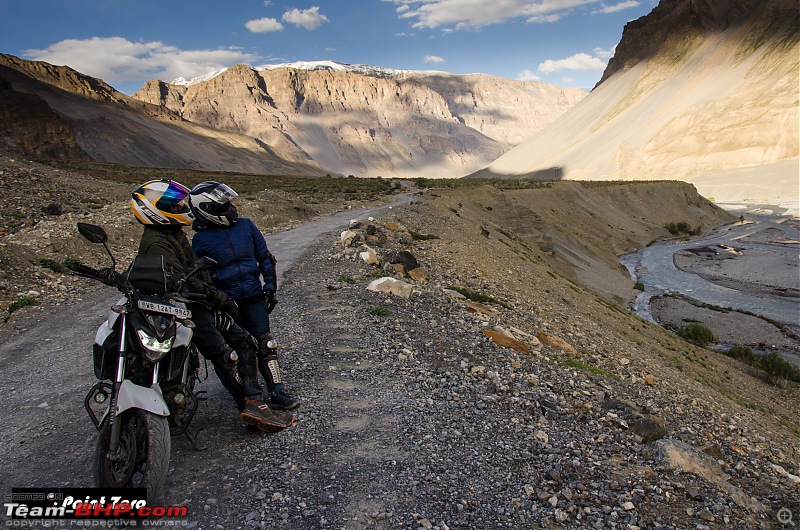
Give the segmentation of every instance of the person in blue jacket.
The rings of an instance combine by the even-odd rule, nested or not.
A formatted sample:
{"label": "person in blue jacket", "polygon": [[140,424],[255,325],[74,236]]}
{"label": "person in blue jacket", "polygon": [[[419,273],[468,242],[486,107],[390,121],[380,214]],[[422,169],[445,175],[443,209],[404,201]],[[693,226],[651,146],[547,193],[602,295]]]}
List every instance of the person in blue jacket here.
{"label": "person in blue jacket", "polygon": [[298,406],[301,402],[287,393],[284,388],[277,355],[277,344],[271,334],[269,316],[277,302],[276,294],[277,288],[276,261],[259,229],[250,218],[239,218],[237,209],[232,200],[239,195],[224,183],[209,181],[197,185],[190,192],[189,203],[195,218],[192,226],[195,231],[191,246],[198,257],[209,256],[218,262],[211,275],[214,286],[235,301],[239,310],[237,323],[255,337],[258,343],[258,368],[266,382],[273,407],[288,410]]}

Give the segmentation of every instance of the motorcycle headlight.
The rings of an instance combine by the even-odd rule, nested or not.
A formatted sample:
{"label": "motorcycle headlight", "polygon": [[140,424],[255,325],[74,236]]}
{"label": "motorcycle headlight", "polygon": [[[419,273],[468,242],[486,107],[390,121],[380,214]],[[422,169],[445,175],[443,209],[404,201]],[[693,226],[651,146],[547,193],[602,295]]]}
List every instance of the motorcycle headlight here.
{"label": "motorcycle headlight", "polygon": [[137,334],[140,341],[145,350],[144,354],[147,359],[152,362],[156,362],[163,358],[171,349],[174,338],[173,336],[162,342],[144,332],[143,330],[137,330]]}

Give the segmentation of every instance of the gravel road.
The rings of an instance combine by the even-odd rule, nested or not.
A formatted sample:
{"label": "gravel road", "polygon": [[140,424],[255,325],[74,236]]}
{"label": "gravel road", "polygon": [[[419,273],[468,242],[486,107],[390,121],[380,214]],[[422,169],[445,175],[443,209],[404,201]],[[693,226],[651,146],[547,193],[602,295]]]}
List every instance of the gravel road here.
{"label": "gravel road", "polygon": [[[189,517],[175,523],[195,529],[414,529],[581,528],[775,528],[775,511],[784,508],[800,513],[796,463],[764,436],[750,430],[747,416],[700,405],[694,396],[665,381],[645,385],[637,360],[620,360],[611,373],[569,367],[558,349],[547,344],[533,356],[498,346],[479,331],[495,317],[473,312],[442,288],[454,272],[437,268],[430,255],[429,282],[417,284],[410,299],[364,289],[380,272],[340,245],[338,233],[344,221],[374,213],[349,211],[319,225],[267,236],[282,274],[280,303],[272,318],[288,390],[303,400],[295,425],[278,434],[249,433],[238,420],[235,407],[213,375],[199,385],[208,394],[192,425],[207,450],[196,452],[184,437],[174,438],[165,505],[186,505]],[[45,306],[28,308],[16,316],[0,347],[0,406],[4,412],[0,443],[0,490],[7,492],[13,487],[91,487],[90,465],[96,434],[81,405],[92,382],[88,351],[105,309],[117,296],[113,290],[104,288],[54,313]],[[510,326],[535,330],[530,314],[497,309]],[[692,463],[692,472],[683,472],[666,456],[678,454]],[[423,256],[437,242],[417,241],[405,247]],[[603,341],[602,334],[575,333],[573,341]]]}

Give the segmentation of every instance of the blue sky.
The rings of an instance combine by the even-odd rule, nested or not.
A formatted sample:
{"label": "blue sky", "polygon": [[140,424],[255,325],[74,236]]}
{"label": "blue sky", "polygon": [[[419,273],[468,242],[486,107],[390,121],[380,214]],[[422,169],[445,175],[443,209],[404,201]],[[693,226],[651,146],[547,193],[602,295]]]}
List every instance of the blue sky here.
{"label": "blue sky", "polygon": [[649,13],[658,0],[235,0],[139,1],[97,0],[0,0],[0,53],[67,66],[102,80],[130,96],[148,80],[159,79],[169,82],[178,77],[190,78],[238,63],[258,65],[298,61],[327,60],[409,70],[439,70],[458,74],[483,73],[513,79],[544,81],[566,87],[591,88],[596,84],[627,22]]}

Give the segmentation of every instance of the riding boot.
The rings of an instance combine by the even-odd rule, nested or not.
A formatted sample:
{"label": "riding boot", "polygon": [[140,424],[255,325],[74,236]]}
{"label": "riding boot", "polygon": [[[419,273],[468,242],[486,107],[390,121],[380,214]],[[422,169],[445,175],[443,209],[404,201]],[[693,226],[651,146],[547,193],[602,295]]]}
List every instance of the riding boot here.
{"label": "riding boot", "polygon": [[272,337],[270,333],[257,336],[258,346],[258,368],[265,381],[270,396],[271,402],[274,408],[286,410],[294,409],[300,405],[300,400],[286,393],[283,387],[281,372],[278,362],[277,349],[277,343]]}

